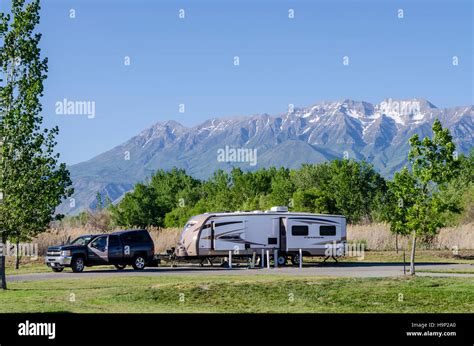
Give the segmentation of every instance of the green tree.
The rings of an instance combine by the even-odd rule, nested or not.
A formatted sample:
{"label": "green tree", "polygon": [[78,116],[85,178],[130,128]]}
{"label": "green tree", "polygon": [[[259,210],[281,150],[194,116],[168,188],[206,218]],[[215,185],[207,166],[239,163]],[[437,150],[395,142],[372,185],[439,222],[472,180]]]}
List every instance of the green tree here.
{"label": "green tree", "polygon": [[398,201],[390,209],[390,217],[387,218],[393,232],[404,235],[411,234],[412,240],[410,262],[410,274],[415,275],[415,258],[417,238],[433,237],[445,223],[444,213],[448,211],[459,212],[460,210],[458,205],[442,198],[442,192],[445,191],[450,181],[458,175],[460,165],[449,130],[443,129],[439,120],[435,120],[432,127],[433,133],[432,138],[426,137],[421,141],[418,135],[414,135],[410,140],[411,149],[408,156],[412,169],[411,173],[406,167],[396,174],[393,181],[390,185],[390,190],[394,200]]}
{"label": "green tree", "polygon": [[[3,245],[9,239],[28,239],[43,231],[52,220],[61,216],[54,217],[55,210],[64,198],[72,194],[71,183],[68,170],[64,164],[59,164],[59,154],[55,154],[54,149],[56,143],[55,139],[59,128],[41,129],[43,118],[40,114],[42,110],[40,99],[43,95],[43,82],[46,78],[47,60],[41,58],[39,43],[42,35],[34,31],[40,19],[39,12],[40,8],[39,1],[33,1],[26,4],[24,0],[12,0],[11,14],[0,13],[0,66],[1,70],[0,89],[0,113],[2,117],[0,124],[0,133],[3,140],[1,148],[0,189],[3,198],[0,204],[0,220],[1,240]],[[2,288],[6,290],[5,265],[4,252],[1,257],[0,270]]]}
{"label": "green tree", "polygon": [[175,226],[175,222],[180,219],[179,214],[188,215],[184,213],[200,199],[200,181],[189,176],[181,169],[174,168],[170,171],[159,170],[151,177],[150,182],[137,184],[132,192],[127,193],[117,206],[109,206],[115,223],[124,226],[137,226],[141,227],[152,226],[156,226],[161,227],[165,225],[165,220],[166,214],[177,208],[175,212],[175,217],[168,217],[168,225]]}
{"label": "green tree", "polygon": [[260,209],[260,197],[270,193],[271,189],[272,180],[276,173],[276,169],[272,167],[268,170],[263,168],[252,172],[244,172],[239,168],[234,168],[231,172],[231,187],[232,209],[247,210]]}
{"label": "green tree", "polygon": [[235,205],[233,198],[231,189],[232,185],[232,180],[230,175],[226,172],[222,170],[217,170],[210,179],[203,183],[202,188],[203,197],[205,200],[205,204],[208,211],[221,211],[232,210],[239,207]]}
{"label": "green tree", "polygon": [[160,212],[156,203],[156,197],[154,189],[142,183],[135,184],[134,191],[125,194],[125,195],[118,205],[115,206],[111,205],[109,207],[115,223],[122,226],[132,227],[136,226],[140,227],[144,227],[152,225],[160,225]]}
{"label": "green tree", "polygon": [[[448,211],[444,213],[445,221],[447,225],[457,225],[461,223],[468,223],[474,220],[474,168],[474,149],[472,149],[469,155],[461,154],[458,159],[459,161],[459,174],[450,181],[446,189],[440,191],[440,198],[453,206]],[[456,212],[451,211],[457,207]]]}
{"label": "green tree", "polygon": [[118,206],[112,207],[115,223],[123,225],[150,225],[172,227],[182,226],[192,216],[200,213],[239,210],[267,209],[276,205],[286,205],[296,211],[338,214],[346,215],[349,222],[357,222],[363,219],[371,219],[375,206],[375,198],[383,194],[386,189],[386,182],[372,167],[364,162],[349,161],[345,160],[315,165],[305,164],[298,170],[271,167],[267,169],[263,168],[255,171],[243,171],[239,168],[233,168],[230,173],[220,170],[215,171],[212,177],[203,182],[196,180],[185,174],[184,170],[174,169],[167,171],[159,170],[153,175],[150,182],[138,184],[133,192],[127,194]]}
{"label": "green tree", "polygon": [[99,212],[100,211],[103,209],[104,205],[101,193],[99,192],[97,192],[96,195],[96,208]]}
{"label": "green tree", "polygon": [[374,199],[386,189],[386,183],[384,178],[374,170],[373,166],[366,163],[352,160],[334,160],[334,161],[317,165],[304,164],[300,169],[292,172],[291,176],[296,190],[293,196],[294,200],[294,210],[320,213],[341,214],[346,216],[348,222],[355,223],[364,219],[371,220],[372,211],[375,207]]}
{"label": "green tree", "polygon": [[396,172],[392,181],[388,182],[388,191],[385,195],[384,204],[385,207],[382,211],[381,218],[389,223],[391,232],[396,235],[397,242],[396,246],[398,252],[398,236],[406,236],[410,234],[410,228],[406,226],[409,224],[412,210],[420,194],[420,191],[415,179],[408,169],[405,166],[400,172]]}
{"label": "green tree", "polygon": [[271,190],[269,196],[269,201],[270,205],[263,206],[263,208],[269,208],[267,207],[282,205],[280,206],[289,205],[290,207],[294,207],[294,201],[292,201],[292,197],[295,190],[294,184],[291,179],[291,175],[290,170],[282,167],[276,171],[271,181]]}

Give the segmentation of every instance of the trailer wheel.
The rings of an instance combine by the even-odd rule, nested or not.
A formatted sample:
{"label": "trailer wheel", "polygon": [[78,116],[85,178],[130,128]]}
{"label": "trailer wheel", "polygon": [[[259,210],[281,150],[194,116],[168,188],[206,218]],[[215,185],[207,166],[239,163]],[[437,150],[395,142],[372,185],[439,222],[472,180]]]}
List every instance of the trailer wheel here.
{"label": "trailer wheel", "polygon": [[299,265],[300,261],[300,257],[299,254],[296,254],[291,256],[291,261],[293,265]]}
{"label": "trailer wheel", "polygon": [[277,264],[280,266],[285,266],[287,264],[287,260],[286,256],[278,256],[277,259]]}

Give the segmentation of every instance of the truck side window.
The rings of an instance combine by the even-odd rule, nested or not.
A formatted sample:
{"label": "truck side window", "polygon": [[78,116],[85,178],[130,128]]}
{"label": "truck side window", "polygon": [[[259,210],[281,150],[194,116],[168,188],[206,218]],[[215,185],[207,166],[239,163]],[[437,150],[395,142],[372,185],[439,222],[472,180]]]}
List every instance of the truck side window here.
{"label": "truck side window", "polygon": [[119,247],[120,245],[120,243],[117,235],[110,235],[109,238],[109,247]]}
{"label": "truck side window", "polygon": [[308,226],[304,225],[293,225],[292,228],[292,235],[295,236],[308,236],[309,229]]}
{"label": "truck side window", "polygon": [[122,235],[122,241],[126,244],[132,245],[135,244],[145,243],[149,241],[149,237],[146,233],[142,232],[136,232],[132,233],[129,233]]}
{"label": "truck side window", "polygon": [[92,241],[91,246],[92,247],[100,251],[105,251],[105,249],[107,245],[107,237],[105,236],[101,236],[103,237],[99,237]]}
{"label": "truck side window", "polygon": [[320,226],[320,235],[323,236],[335,236],[336,234],[336,226]]}

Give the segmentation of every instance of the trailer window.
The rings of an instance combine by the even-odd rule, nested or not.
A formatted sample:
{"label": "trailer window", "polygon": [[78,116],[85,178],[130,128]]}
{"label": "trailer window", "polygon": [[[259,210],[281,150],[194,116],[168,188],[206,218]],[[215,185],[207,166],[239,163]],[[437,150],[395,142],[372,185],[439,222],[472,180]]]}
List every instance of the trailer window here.
{"label": "trailer window", "polygon": [[292,235],[295,236],[308,236],[308,226],[302,225],[295,225],[293,226],[292,227]]}
{"label": "trailer window", "polygon": [[194,221],[189,221],[191,222],[186,223],[184,227],[184,229],[185,229],[189,228],[193,226],[198,222]]}
{"label": "trailer window", "polygon": [[336,226],[320,226],[320,235],[323,236],[335,236],[336,234]]}
{"label": "trailer window", "polygon": [[278,243],[277,238],[271,237],[269,238],[268,239],[268,244],[271,245],[276,245]]}

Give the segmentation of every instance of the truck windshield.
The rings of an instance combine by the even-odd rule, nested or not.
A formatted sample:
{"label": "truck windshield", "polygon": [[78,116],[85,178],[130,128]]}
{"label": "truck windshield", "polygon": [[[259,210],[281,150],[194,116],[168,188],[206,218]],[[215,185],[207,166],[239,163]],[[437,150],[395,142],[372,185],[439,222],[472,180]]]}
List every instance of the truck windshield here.
{"label": "truck windshield", "polygon": [[80,245],[80,246],[88,244],[91,238],[91,236],[84,236],[77,238],[73,241],[72,241],[70,245]]}

